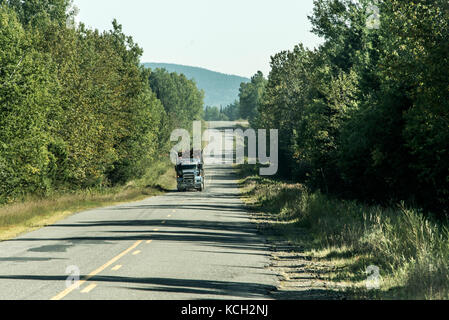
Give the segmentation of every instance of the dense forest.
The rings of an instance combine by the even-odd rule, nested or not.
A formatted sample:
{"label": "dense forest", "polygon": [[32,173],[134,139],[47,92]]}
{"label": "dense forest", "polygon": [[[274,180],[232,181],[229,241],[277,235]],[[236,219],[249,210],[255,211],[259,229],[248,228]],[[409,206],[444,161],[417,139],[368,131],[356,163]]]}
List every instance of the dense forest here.
{"label": "dense forest", "polygon": [[[267,80],[260,72],[240,85],[239,100],[224,107],[208,107],[204,112],[205,120],[235,120],[245,117],[255,127],[280,129],[281,175],[331,194],[377,203],[404,200],[434,212],[447,213],[449,194],[449,78],[449,4],[446,0],[378,1],[380,24],[374,28],[367,25],[373,0],[317,0],[311,19],[314,32],[326,41],[318,49],[310,50],[301,45],[273,56]],[[68,0],[23,1],[1,0],[0,8],[0,203],[8,202],[25,194],[45,194],[54,190],[66,190],[121,184],[142,174],[158,156],[167,152],[169,134],[175,126],[188,126],[189,121],[200,119],[203,112],[204,93],[188,77],[160,69],[145,69],[140,62],[142,51],[114,20],[112,30],[102,33],[74,23],[74,13]]]}
{"label": "dense forest", "polygon": [[201,118],[203,107],[203,95],[194,82],[181,75],[171,74],[163,70],[152,71],[144,68],[140,61],[142,50],[131,38],[123,34],[121,26],[114,20],[111,31],[103,32],[88,29],[82,24],[75,26],[74,19],[75,12],[69,0],[0,0],[0,204],[9,202],[28,194],[45,195],[55,190],[74,190],[117,185],[124,183],[143,174],[159,156],[168,152],[169,133],[176,127]]}
{"label": "dense forest", "polygon": [[[280,175],[306,184],[313,189],[341,197],[386,204],[403,201],[441,215],[448,214],[449,196],[449,2],[445,0],[382,1],[316,0],[313,14],[309,18],[313,25],[313,32],[326,40],[318,49],[310,50],[300,44],[291,50],[278,53],[271,58],[272,70],[265,82],[258,72],[250,83],[242,85],[240,100],[241,113],[255,127],[280,129]],[[371,21],[377,8],[380,14],[379,21]]]}

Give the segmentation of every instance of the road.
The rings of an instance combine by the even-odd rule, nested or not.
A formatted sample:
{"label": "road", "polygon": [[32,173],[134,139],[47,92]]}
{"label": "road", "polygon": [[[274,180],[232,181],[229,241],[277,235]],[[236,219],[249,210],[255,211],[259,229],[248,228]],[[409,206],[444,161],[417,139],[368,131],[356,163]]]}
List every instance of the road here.
{"label": "road", "polygon": [[[138,202],[81,212],[55,224],[21,236],[12,240],[0,243],[0,300],[175,300],[206,299],[270,299],[269,293],[276,285],[276,277],[266,267],[269,263],[269,249],[251,222],[240,198],[235,174],[231,164],[206,166],[208,178],[206,192],[172,192]],[[228,124],[220,123],[216,127],[223,127]]]}

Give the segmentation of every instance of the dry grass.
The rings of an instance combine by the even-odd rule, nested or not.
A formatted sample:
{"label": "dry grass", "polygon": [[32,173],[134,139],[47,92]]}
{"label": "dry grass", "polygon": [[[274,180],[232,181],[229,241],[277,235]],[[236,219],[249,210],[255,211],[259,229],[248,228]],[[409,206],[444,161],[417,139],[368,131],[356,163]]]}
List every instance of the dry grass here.
{"label": "dry grass", "polygon": [[[244,199],[253,210],[263,212],[268,215],[271,226],[285,239],[304,249],[303,255],[308,255],[319,261],[331,264],[336,268],[327,277],[337,284],[350,287],[348,293],[355,299],[449,299],[449,233],[447,227],[424,216],[419,210],[402,206],[391,208],[364,205],[353,201],[346,201],[329,197],[319,193],[311,193],[301,185],[272,180],[249,174],[254,173],[252,168],[241,168],[244,175],[242,182]],[[366,286],[367,275],[365,270],[372,265],[380,268],[381,284],[379,290],[368,290]]]}
{"label": "dry grass", "polygon": [[55,195],[44,198],[36,198],[30,197],[23,201],[10,204],[0,207],[0,241],[11,239],[21,234],[50,225],[72,214],[89,209],[140,200],[163,193],[165,189],[169,189],[173,188],[174,178],[174,171],[169,164],[158,163],[142,179],[129,183],[125,186],[98,190],[86,190],[68,194]]}

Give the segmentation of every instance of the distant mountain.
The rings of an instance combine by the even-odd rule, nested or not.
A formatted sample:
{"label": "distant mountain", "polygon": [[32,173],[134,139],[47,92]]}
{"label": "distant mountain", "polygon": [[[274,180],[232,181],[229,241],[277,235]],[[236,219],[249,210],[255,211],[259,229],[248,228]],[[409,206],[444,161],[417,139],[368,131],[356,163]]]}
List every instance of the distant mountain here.
{"label": "distant mountain", "polygon": [[199,88],[205,91],[205,106],[222,106],[224,107],[232,103],[238,99],[239,90],[241,82],[249,82],[250,79],[238,76],[225,74],[208,70],[203,68],[186,66],[176,64],[158,63],[144,63],[144,66],[152,69],[163,68],[170,72],[174,72],[184,74],[189,79],[194,79]]}

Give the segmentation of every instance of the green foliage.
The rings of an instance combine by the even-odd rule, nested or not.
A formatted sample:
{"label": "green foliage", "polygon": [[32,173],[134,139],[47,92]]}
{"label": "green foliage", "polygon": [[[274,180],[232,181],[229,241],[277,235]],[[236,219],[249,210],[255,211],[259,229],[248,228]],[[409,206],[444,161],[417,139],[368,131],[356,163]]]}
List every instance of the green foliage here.
{"label": "green foliage", "polygon": [[183,74],[171,73],[168,72],[164,69],[155,69],[149,76],[149,82],[150,86],[155,93],[158,99],[162,102],[168,117],[168,129],[171,131],[178,128],[187,129],[192,128],[192,120],[200,120],[202,115],[204,100],[204,92],[199,90],[193,80],[188,80]]}
{"label": "green foliage", "polygon": [[73,16],[74,12],[71,7],[72,1],[70,0],[29,0],[25,1],[17,0],[1,0],[0,4],[6,4],[15,10],[19,19],[23,25],[30,25],[38,26],[46,20],[50,20],[62,26],[66,24],[69,18]]}
{"label": "green foliage", "polygon": [[8,200],[18,193],[45,191],[50,186],[46,176],[51,156],[46,147],[50,140],[47,118],[52,103],[51,99],[53,78],[45,64],[46,60],[45,55],[34,50],[15,13],[10,9],[4,6],[0,6],[0,61],[1,65],[0,76],[0,201]]}
{"label": "green foliage", "polygon": [[[240,173],[244,175],[245,194],[254,209],[267,213],[263,218],[264,224],[268,220],[272,228],[299,247],[316,252],[324,251],[328,253],[321,262],[326,259],[331,260],[333,255],[342,259],[346,255],[345,265],[337,269],[337,276],[334,281],[343,280],[345,285],[349,283],[355,287],[358,281],[366,279],[365,269],[371,264],[380,267],[382,279],[380,291],[376,293],[382,299],[447,299],[449,295],[449,231],[438,223],[424,216],[419,210],[407,208],[402,205],[392,208],[365,205],[355,201],[342,200],[317,192],[312,192],[300,184],[293,184],[257,176],[250,176],[255,172],[248,172],[256,166],[245,165],[240,168]],[[362,281],[364,296],[371,297]],[[307,236],[298,238],[298,234],[304,234],[304,227],[308,231]],[[344,276],[351,270],[351,277]]]}
{"label": "green foliage", "polygon": [[229,121],[229,118],[217,107],[213,107],[207,106],[204,111],[203,118],[206,121]]}
{"label": "green foliage", "polygon": [[235,101],[235,102],[221,109],[221,113],[223,113],[225,117],[231,121],[235,121],[241,119],[241,116],[240,105],[239,101]]}
{"label": "green foliage", "polygon": [[262,72],[258,71],[251,79],[251,82],[247,83],[242,83],[240,87],[240,92],[239,96],[240,100],[239,104],[240,106],[240,114],[243,119],[248,119],[252,125],[258,113],[258,108],[262,98],[267,80],[263,76]]}
{"label": "green foliage", "polygon": [[[297,179],[325,192],[372,201],[409,201],[434,212],[447,213],[449,194],[449,126],[449,81],[447,75],[449,71],[449,6],[445,0],[385,1],[316,0],[313,14],[310,18],[315,33],[325,39],[324,44],[312,51],[300,45],[289,51],[276,54],[271,61],[272,70],[261,99],[256,103],[255,95],[245,94],[241,102],[242,114],[252,117],[259,127],[276,128],[280,130],[280,174]],[[376,2],[380,10],[380,29],[367,28],[368,8]]]}
{"label": "green foliage", "polygon": [[231,104],[224,108],[213,107],[207,106],[203,113],[203,119],[207,121],[235,121],[241,119],[240,108],[239,102],[237,101]]}
{"label": "green foliage", "polygon": [[[111,30],[103,33],[88,29],[82,24],[75,28],[72,23],[74,13],[68,0],[24,1],[0,1],[0,203],[9,202],[29,194],[44,195],[52,192],[119,185],[143,176],[155,161],[159,161],[163,154],[167,153],[170,128],[200,118],[203,96],[194,83],[179,75],[156,72],[153,78],[150,71],[141,67],[140,58],[142,51],[131,38],[123,34],[121,25],[114,21]],[[157,84],[150,81],[158,78]]]}

